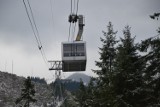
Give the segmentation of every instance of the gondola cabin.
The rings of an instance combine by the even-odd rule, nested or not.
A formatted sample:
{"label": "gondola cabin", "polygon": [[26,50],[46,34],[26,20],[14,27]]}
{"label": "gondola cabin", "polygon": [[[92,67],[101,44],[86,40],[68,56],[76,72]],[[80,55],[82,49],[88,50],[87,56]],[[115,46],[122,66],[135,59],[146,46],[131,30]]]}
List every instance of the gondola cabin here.
{"label": "gondola cabin", "polygon": [[63,42],[62,45],[62,56],[63,68],[63,72],[72,72],[81,71],[85,71],[86,67],[86,42],[82,41],[76,41],[72,42]]}

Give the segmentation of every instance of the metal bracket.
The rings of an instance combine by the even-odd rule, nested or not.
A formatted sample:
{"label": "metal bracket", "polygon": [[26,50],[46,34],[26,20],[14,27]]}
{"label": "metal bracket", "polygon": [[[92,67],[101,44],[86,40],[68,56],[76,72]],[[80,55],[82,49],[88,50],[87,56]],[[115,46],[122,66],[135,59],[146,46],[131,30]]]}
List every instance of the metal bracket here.
{"label": "metal bracket", "polygon": [[62,70],[62,61],[47,61],[51,64],[51,68],[48,69],[50,70]]}

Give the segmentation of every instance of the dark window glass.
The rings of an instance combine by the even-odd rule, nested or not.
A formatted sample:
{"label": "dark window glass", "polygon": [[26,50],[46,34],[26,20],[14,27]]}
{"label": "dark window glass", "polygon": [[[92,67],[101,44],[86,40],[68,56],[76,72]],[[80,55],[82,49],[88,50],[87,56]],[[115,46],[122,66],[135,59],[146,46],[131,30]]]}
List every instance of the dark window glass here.
{"label": "dark window glass", "polygon": [[66,51],[71,51],[71,44],[64,44],[63,46],[63,50]]}
{"label": "dark window glass", "polygon": [[64,44],[63,47],[63,52],[64,52],[63,54],[65,57],[69,56],[67,57],[74,56],[85,56],[84,44],[82,43],[76,44],[72,43],[74,44]]}
{"label": "dark window glass", "polygon": [[77,44],[77,51],[84,51],[84,44]]}

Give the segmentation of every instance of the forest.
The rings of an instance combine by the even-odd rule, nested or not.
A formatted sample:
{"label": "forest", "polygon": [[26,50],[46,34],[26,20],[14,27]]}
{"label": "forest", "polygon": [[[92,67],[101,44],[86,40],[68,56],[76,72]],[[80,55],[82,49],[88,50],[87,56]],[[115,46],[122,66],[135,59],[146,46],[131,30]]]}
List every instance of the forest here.
{"label": "forest", "polygon": [[97,70],[91,70],[98,75],[90,80],[90,83],[86,86],[81,82],[79,91],[76,96],[77,100],[79,103],[80,107],[159,107],[160,105],[160,48],[160,28],[157,29],[157,35],[141,41],[140,43],[135,43],[136,37],[131,35],[131,27],[127,25],[123,30],[123,37],[117,37],[117,31],[115,31],[111,22],[109,22],[106,31],[103,31],[103,37],[99,38],[103,45],[99,49],[99,61],[95,61],[95,65],[100,68]]}

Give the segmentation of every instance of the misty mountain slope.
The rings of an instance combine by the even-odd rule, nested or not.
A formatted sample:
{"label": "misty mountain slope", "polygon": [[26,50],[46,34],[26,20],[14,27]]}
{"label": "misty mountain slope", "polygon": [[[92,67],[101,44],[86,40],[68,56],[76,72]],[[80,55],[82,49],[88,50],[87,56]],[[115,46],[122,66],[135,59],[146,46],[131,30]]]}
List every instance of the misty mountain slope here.
{"label": "misty mountain slope", "polygon": [[[26,78],[17,76],[14,74],[10,74],[5,72],[1,72],[0,70],[0,107],[18,107],[15,104],[16,99],[20,97],[21,93],[21,89],[23,88],[23,84],[25,79]],[[36,91],[35,95],[35,99],[38,101],[35,103],[30,105],[30,107],[51,107],[51,106],[53,103],[54,98],[53,97],[53,87],[51,87],[51,85],[44,83],[43,83],[32,81],[32,82],[35,86],[35,91]],[[89,81],[90,77],[83,74],[76,73],[76,74],[70,76],[70,77],[72,80],[63,80],[61,81],[66,89],[65,92],[67,96],[66,98],[67,104],[71,105],[75,105],[77,103],[73,101],[73,97],[75,96],[72,96],[71,92],[76,91],[79,87],[79,81],[81,77],[83,79],[85,83],[88,81]],[[72,81],[73,79],[75,81]]]}
{"label": "misty mountain slope", "polygon": [[37,101],[36,105],[38,106],[42,106],[43,107],[42,105],[46,105],[52,103],[53,99],[53,95],[52,97],[53,93],[52,90],[50,86],[46,84],[34,83],[35,85],[36,94],[35,95],[35,99],[37,99]]}
{"label": "misty mountain slope", "polygon": [[70,79],[75,81],[80,82],[80,80],[81,78],[83,82],[87,84],[89,83],[91,77],[85,74],[81,73],[75,73],[71,75],[66,79]]}
{"label": "misty mountain slope", "polygon": [[[1,72],[0,70],[0,107],[14,107],[15,105],[16,98],[18,98],[19,97],[21,93],[21,89],[23,88],[23,83],[25,79],[24,77],[19,77],[13,74],[14,75],[5,72]],[[37,102],[33,105],[31,106],[36,107],[36,106],[39,107],[45,107],[43,106],[51,103],[53,99],[52,96],[52,89],[46,84],[42,84],[34,82],[33,83],[35,84],[35,88],[36,92],[35,97],[37,100]]]}
{"label": "misty mountain slope", "polygon": [[19,77],[18,79],[16,75],[13,75],[8,73],[0,72],[0,99],[1,103],[8,104],[13,104],[10,102],[14,102],[14,100],[21,94],[19,93],[21,90],[21,88],[23,83],[22,83],[24,79],[25,78]]}

